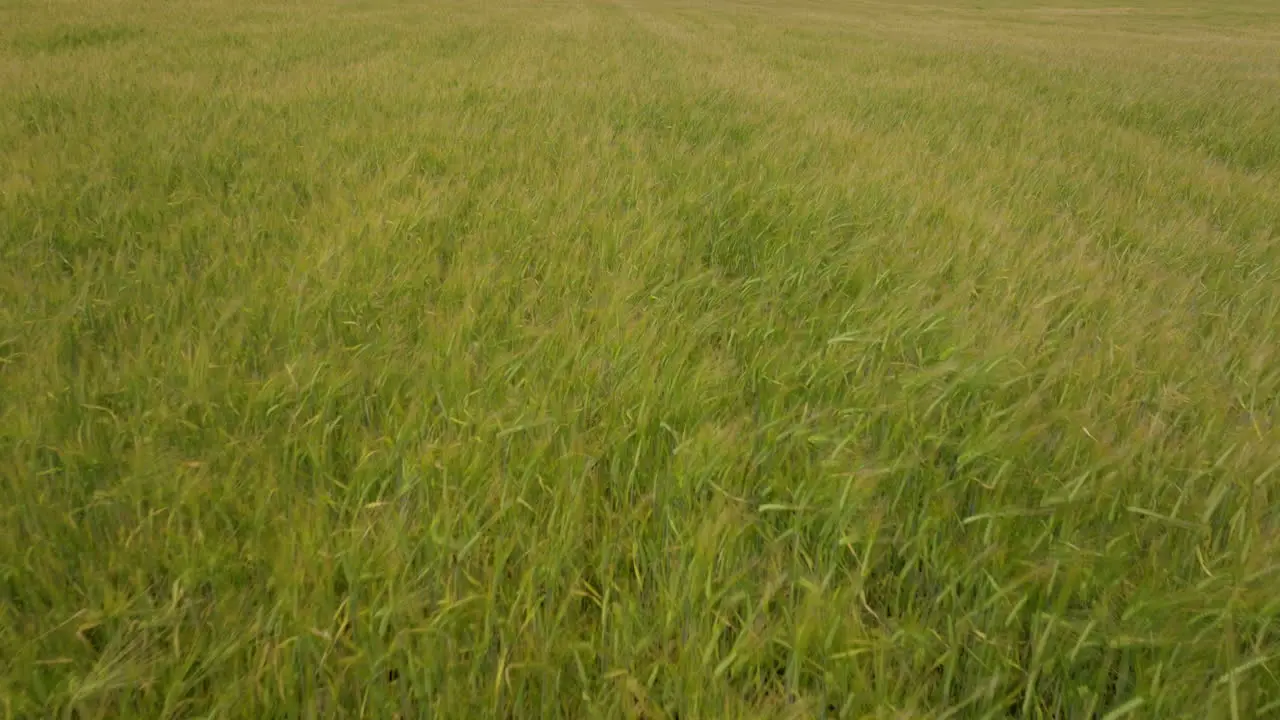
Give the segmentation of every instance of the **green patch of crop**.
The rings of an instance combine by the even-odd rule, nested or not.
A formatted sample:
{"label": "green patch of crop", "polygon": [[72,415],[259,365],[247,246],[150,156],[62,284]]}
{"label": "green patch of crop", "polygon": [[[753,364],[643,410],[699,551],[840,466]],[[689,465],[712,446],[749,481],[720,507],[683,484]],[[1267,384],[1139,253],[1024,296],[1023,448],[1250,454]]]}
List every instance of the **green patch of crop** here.
{"label": "green patch of crop", "polygon": [[1250,0],[1193,8],[1146,0],[1126,8],[1020,2],[696,4],[666,2],[437,3],[81,2],[19,0],[0,6],[0,694],[0,718],[429,717],[1261,718],[1280,714],[1280,244],[1280,12]]}

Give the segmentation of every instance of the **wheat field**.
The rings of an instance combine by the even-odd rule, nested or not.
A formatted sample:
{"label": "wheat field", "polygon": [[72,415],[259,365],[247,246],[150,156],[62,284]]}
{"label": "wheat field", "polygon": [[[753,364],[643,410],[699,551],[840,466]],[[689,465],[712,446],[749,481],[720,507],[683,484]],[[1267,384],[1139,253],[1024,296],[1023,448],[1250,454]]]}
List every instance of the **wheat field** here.
{"label": "wheat field", "polygon": [[1280,718],[1280,6],[1260,0],[1137,0],[1123,9],[1085,0],[937,0],[935,4],[844,0],[344,0],[0,0],[0,718],[1126,718]]}

